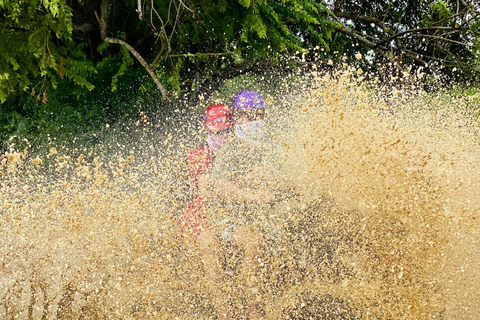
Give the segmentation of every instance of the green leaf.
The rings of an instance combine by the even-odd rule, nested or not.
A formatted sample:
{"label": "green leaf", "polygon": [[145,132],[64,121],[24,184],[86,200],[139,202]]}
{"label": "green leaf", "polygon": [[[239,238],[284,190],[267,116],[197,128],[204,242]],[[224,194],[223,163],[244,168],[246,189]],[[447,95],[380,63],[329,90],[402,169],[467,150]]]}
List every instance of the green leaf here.
{"label": "green leaf", "polygon": [[218,5],[218,9],[221,13],[225,13],[227,9],[228,5],[228,4],[226,0],[220,0]]}
{"label": "green leaf", "polygon": [[106,49],[110,46],[110,43],[108,42],[103,42],[103,43],[99,45],[97,49],[100,54],[103,54]]}
{"label": "green leaf", "polygon": [[250,7],[251,1],[252,0],[238,0],[239,4],[240,4],[245,7],[247,8]]}

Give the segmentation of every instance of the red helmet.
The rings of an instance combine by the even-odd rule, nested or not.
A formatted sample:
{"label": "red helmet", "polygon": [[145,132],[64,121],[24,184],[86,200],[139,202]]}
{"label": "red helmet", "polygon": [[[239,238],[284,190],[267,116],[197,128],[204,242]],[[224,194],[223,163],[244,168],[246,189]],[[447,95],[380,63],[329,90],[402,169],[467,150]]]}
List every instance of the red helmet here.
{"label": "red helmet", "polygon": [[223,130],[229,128],[232,124],[232,114],[230,109],[226,106],[222,104],[215,105],[211,105],[206,109],[204,118],[205,120],[205,127],[210,130],[214,131],[218,131]]}

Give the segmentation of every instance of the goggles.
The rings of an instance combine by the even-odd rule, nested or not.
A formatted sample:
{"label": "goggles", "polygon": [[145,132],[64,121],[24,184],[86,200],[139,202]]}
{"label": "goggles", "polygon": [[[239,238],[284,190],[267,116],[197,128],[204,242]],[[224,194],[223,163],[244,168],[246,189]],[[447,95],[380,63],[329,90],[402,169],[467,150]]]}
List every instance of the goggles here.
{"label": "goggles", "polygon": [[[224,117],[220,117],[215,119],[214,118],[213,123],[223,122],[226,121],[226,118]],[[205,121],[207,119],[207,115],[205,115],[203,117]]]}

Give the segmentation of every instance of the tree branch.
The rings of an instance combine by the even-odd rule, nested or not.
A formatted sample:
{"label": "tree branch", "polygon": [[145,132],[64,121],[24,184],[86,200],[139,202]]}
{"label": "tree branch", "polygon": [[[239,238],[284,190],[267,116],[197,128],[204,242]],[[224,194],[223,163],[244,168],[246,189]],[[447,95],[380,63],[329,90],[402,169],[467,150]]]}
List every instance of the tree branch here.
{"label": "tree branch", "polygon": [[338,17],[354,20],[359,20],[363,22],[369,23],[373,23],[378,26],[387,33],[392,34],[394,33],[385,25],[383,21],[376,17],[372,17],[364,16],[359,14],[351,13],[346,13],[338,11],[334,11],[334,14]]}
{"label": "tree branch", "polygon": [[106,19],[108,11],[108,0],[103,0],[100,7],[101,11],[101,15],[99,18],[97,12],[95,12],[96,17],[99,22],[101,30],[101,36],[103,41],[114,44],[119,44],[125,46],[130,53],[137,59],[149,74],[157,86],[163,97],[165,100],[167,97],[167,92],[155,74],[153,69],[143,57],[129,44],[125,41],[120,39],[112,38],[107,36],[107,28],[108,24]]}
{"label": "tree branch", "polygon": [[[429,58],[431,61],[433,57],[427,56],[423,54],[406,49],[405,49],[401,51],[403,52],[402,53],[410,57],[416,61],[426,66],[428,65],[428,63],[422,59],[419,58],[419,56],[427,58]],[[441,61],[440,59],[436,59],[434,60]]]}
{"label": "tree branch", "polygon": [[[160,37],[162,32],[168,45],[168,52],[172,51],[171,50],[170,42],[166,31],[166,25],[163,21],[163,20],[157,11],[156,11],[153,0],[151,0],[151,4],[150,21],[152,28],[156,30],[155,26],[153,22],[153,13],[154,11],[161,24],[161,30],[158,35],[158,38],[160,38],[162,42],[164,40]],[[155,65],[160,55],[157,55],[157,56],[153,64]],[[163,42],[162,44],[162,49],[163,47]]]}
{"label": "tree branch", "polygon": [[130,45],[126,42],[120,39],[105,37],[104,41],[110,43],[124,45],[129,51],[141,64],[149,74],[157,86],[161,93],[164,98],[166,98],[167,94],[166,90],[160,82],[158,78],[155,74],[155,73],[146,60],[144,60],[142,56]]}
{"label": "tree branch", "polygon": [[[167,41],[165,41],[163,37],[160,36],[161,46],[161,47],[157,55],[151,65],[153,69],[156,69],[159,63],[165,58],[164,55],[165,48],[167,47]],[[168,52],[167,53],[168,55]]]}
{"label": "tree branch", "polygon": [[[179,5],[177,8],[177,10],[174,23],[173,26],[172,31],[168,39],[169,44],[170,43],[176,28],[177,24],[179,20],[181,6]],[[173,0],[172,1],[173,3]]]}
{"label": "tree branch", "polygon": [[460,30],[459,28],[449,27],[424,27],[422,28],[412,29],[401,32],[396,34],[391,37],[384,40],[379,41],[375,46],[375,48],[376,48],[397,38],[406,34],[413,33],[417,33],[421,31],[434,30]]}
{"label": "tree branch", "polygon": [[383,57],[389,59],[387,60],[391,60],[391,58],[381,50],[379,50],[375,44],[361,35],[354,31],[339,23],[338,25],[335,25],[335,30],[342,33],[350,36],[356,39],[364,44],[368,47],[374,50],[378,53]]}
{"label": "tree branch", "polygon": [[137,9],[136,10],[139,16],[139,20],[141,21],[143,20],[143,16],[142,5],[141,0],[138,0],[137,7]]}
{"label": "tree branch", "polygon": [[190,53],[184,54],[175,54],[166,56],[166,58],[170,58],[185,57],[193,57],[197,55],[210,56],[221,56],[232,55],[236,52],[226,52],[222,53],[200,53],[194,54]]}
{"label": "tree branch", "polygon": [[446,38],[438,36],[425,34],[415,34],[411,36],[414,37],[416,37],[431,38],[442,41],[449,42],[457,44],[464,46],[470,46],[469,44],[458,41],[453,40]]}
{"label": "tree branch", "polygon": [[460,1],[462,4],[463,5],[468,8],[472,8],[473,6],[473,5],[466,3],[464,0],[460,0]]}
{"label": "tree branch", "polygon": [[471,10],[468,7],[466,10],[453,14],[450,16],[446,17],[443,19],[436,21],[432,23],[432,26],[437,26],[442,24],[446,22],[451,19],[454,19],[458,17],[464,18],[468,15],[471,14],[472,18],[476,17],[475,16],[475,11]]}

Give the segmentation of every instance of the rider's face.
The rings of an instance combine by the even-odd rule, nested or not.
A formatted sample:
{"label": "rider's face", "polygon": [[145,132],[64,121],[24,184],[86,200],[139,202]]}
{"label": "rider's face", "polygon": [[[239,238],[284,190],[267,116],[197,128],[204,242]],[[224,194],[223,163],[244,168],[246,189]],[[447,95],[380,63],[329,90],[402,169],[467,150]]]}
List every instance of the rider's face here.
{"label": "rider's face", "polygon": [[229,128],[220,130],[209,129],[209,133],[214,135],[217,136],[224,136],[228,135],[229,129]]}
{"label": "rider's face", "polygon": [[241,125],[246,123],[250,121],[248,116],[246,114],[242,113],[237,116],[235,120],[237,124]]}
{"label": "rider's face", "polygon": [[256,109],[258,110],[243,111],[238,113],[235,117],[235,122],[240,125],[250,122],[259,120],[263,120],[265,114],[264,109]]}

